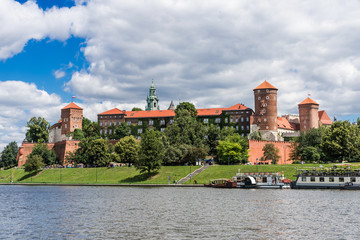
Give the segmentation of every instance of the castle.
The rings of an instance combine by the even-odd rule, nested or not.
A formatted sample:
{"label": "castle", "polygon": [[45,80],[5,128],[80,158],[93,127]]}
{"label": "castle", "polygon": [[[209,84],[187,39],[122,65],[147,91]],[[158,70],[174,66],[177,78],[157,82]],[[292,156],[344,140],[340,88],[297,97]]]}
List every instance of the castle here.
{"label": "castle", "polygon": [[[219,128],[228,127],[233,128],[240,134],[245,137],[254,132],[260,132],[263,141],[259,141],[249,140],[249,162],[257,163],[262,155],[262,147],[270,140],[280,151],[280,159],[279,163],[292,163],[289,159],[290,150],[291,146],[290,142],[283,142],[284,138],[298,136],[301,131],[306,131],[312,128],[317,128],[322,125],[331,125],[332,121],[325,111],[319,111],[319,104],[308,97],[298,105],[299,111],[299,115],[284,115],[279,117],[277,111],[277,93],[278,89],[266,81],[253,89],[255,111],[239,103],[226,108],[213,108],[197,109],[198,113],[198,120],[205,124],[215,124]],[[175,107],[172,100],[167,110],[160,110],[155,86],[152,82],[147,99],[146,111],[127,111],[116,108],[98,114],[98,122],[101,128],[100,133],[104,138],[111,139],[111,135],[115,133],[116,127],[123,122],[132,128],[130,133],[141,140],[141,134],[148,128],[164,131],[166,127],[173,123],[175,115]],[[74,103],[70,103],[61,110],[61,118],[58,123],[51,126],[49,134],[49,138],[48,149],[54,149],[59,163],[66,163],[65,157],[67,152],[74,151],[78,148],[79,140],[72,140],[70,133],[77,129],[82,129],[83,109]],[[24,142],[19,149],[17,158],[18,162],[18,166],[25,164],[27,155],[30,154],[35,143],[30,143]]]}

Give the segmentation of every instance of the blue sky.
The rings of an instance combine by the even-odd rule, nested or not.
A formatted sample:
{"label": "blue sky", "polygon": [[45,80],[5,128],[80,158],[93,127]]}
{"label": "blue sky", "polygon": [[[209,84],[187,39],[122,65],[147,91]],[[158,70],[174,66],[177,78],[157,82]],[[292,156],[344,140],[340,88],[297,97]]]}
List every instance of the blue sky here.
{"label": "blue sky", "polygon": [[115,107],[128,110],[135,106],[144,108],[148,89],[153,79],[157,88],[161,109],[167,108],[171,100],[191,101],[199,108],[212,107],[227,107],[240,102],[253,109],[253,89],[266,79],[278,89],[278,114],[298,114],[297,104],[309,95],[333,118],[355,121],[360,111],[359,103],[360,54],[357,49],[360,41],[359,27],[360,2],[355,0],[343,1],[332,0],[328,1],[256,1],[184,0],[180,1],[168,0],[135,1],[123,0],[48,0],[27,1],[0,0],[1,17],[0,42],[0,149],[11,141],[21,142],[24,137],[26,122],[33,116],[45,117],[50,123],[56,123],[60,116],[60,109],[71,101],[71,96],[76,96],[76,102],[83,107],[85,116],[95,121],[97,114]]}

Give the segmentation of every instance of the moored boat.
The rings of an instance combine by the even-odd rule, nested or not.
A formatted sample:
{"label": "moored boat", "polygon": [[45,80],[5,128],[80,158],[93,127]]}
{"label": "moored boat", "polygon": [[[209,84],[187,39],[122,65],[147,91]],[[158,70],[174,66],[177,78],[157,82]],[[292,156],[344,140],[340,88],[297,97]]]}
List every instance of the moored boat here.
{"label": "moored boat", "polygon": [[297,171],[296,178],[290,185],[292,189],[347,189],[360,190],[360,171],[357,169],[351,169],[350,167],[342,168],[335,166],[331,168],[321,168],[323,167],[308,169],[302,169]]}
{"label": "moored boat", "polygon": [[265,172],[240,172],[240,169],[239,171],[235,177],[233,177],[233,180],[237,182],[237,187],[242,188],[267,188],[271,189],[271,188],[275,189],[290,188],[288,179],[285,179],[284,175],[279,173]]}
{"label": "moored boat", "polygon": [[204,184],[205,187],[223,188],[235,188],[237,187],[237,183],[230,179],[212,179],[214,180],[210,180],[209,184]]}

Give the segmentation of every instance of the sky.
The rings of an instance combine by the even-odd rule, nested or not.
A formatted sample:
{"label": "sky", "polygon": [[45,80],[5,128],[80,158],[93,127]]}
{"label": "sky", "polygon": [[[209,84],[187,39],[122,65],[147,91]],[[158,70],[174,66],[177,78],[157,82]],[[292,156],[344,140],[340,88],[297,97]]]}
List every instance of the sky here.
{"label": "sky", "polygon": [[99,113],[116,107],[123,110],[130,110],[134,107],[145,107],[149,87],[154,80],[161,109],[167,109],[171,101],[190,101],[198,108],[227,107],[240,103],[254,109],[253,89],[266,80],[278,88],[278,115],[299,113],[297,104],[309,96],[320,104],[320,110],[325,110],[332,119],[355,121],[360,115],[360,30],[360,1],[354,0],[294,0],[290,1],[282,0],[242,0],[206,0],[39,0],[0,0],[0,119],[0,150],[13,140],[20,144],[25,137],[27,121],[32,117],[43,117],[53,125],[60,119],[60,110],[75,98],[75,102],[84,109],[84,116],[94,121]]}

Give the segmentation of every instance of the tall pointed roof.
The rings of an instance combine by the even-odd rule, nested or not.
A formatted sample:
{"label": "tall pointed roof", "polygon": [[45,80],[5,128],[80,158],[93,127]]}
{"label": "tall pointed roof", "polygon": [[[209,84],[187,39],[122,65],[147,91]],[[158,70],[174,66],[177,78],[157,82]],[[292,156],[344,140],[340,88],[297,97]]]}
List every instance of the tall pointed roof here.
{"label": "tall pointed roof", "polygon": [[273,89],[278,90],[278,89],[265,80],[265,81],[255,88],[254,90],[263,89]]}
{"label": "tall pointed roof", "polygon": [[72,102],[63,108],[61,109],[78,109],[82,110],[83,109],[74,103]]}
{"label": "tall pointed roof", "polygon": [[297,105],[302,105],[309,104],[320,105],[318,103],[311,99],[312,98],[307,97],[307,98]]}
{"label": "tall pointed roof", "polygon": [[175,110],[175,106],[172,100],[168,109],[169,110]]}

